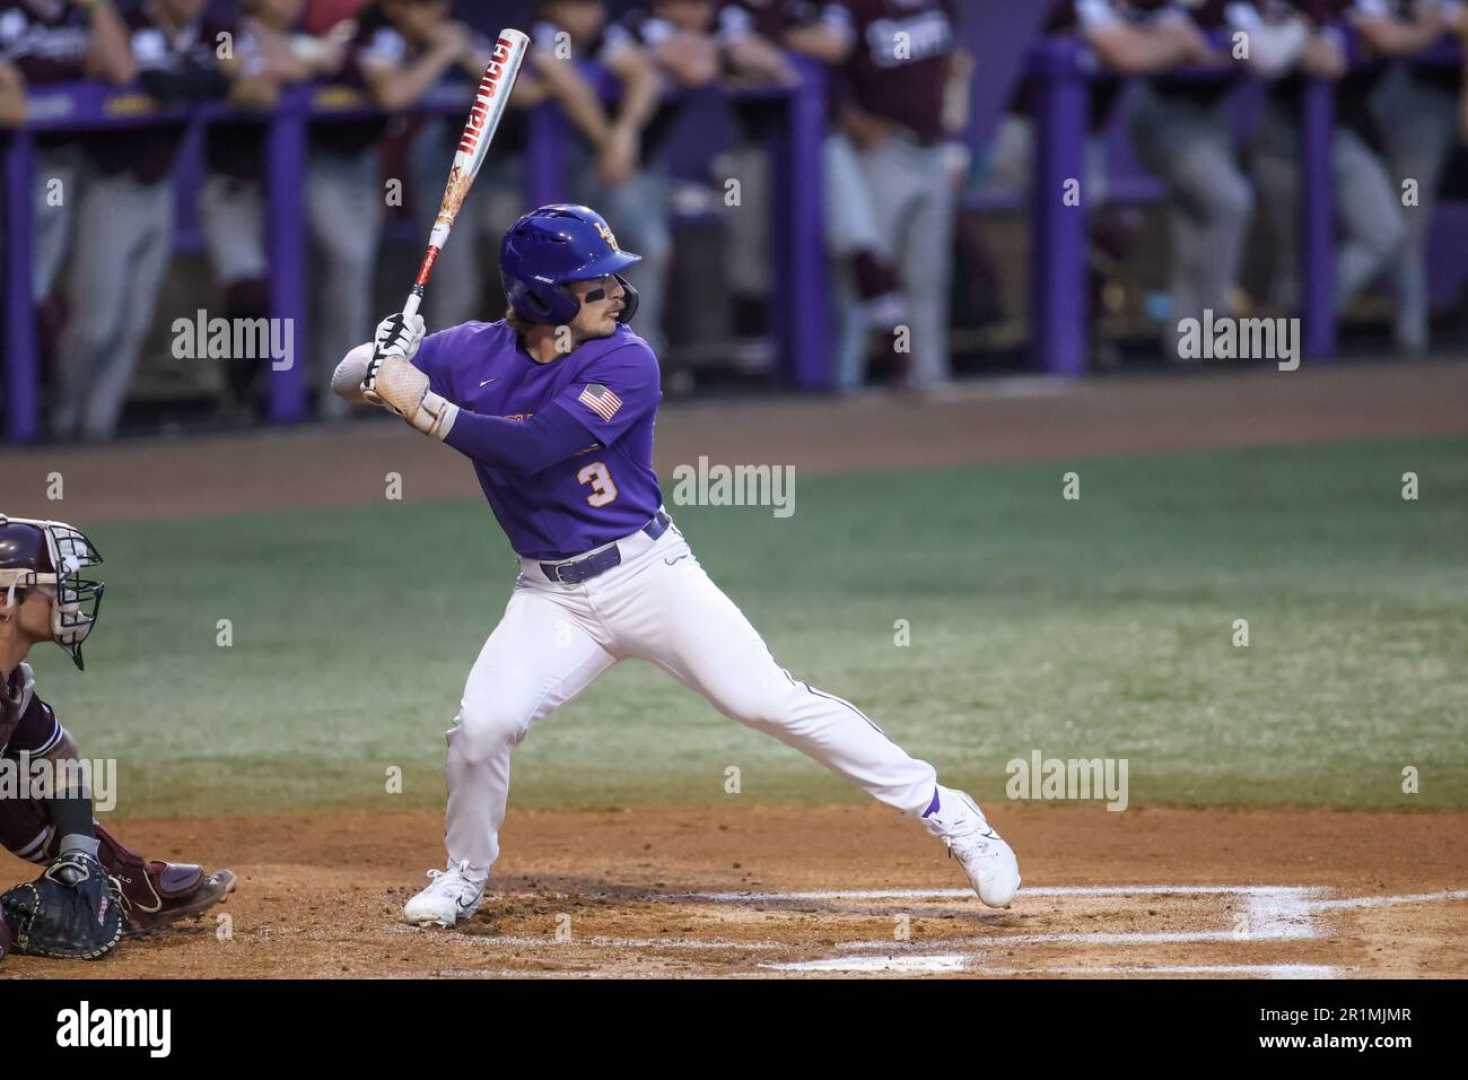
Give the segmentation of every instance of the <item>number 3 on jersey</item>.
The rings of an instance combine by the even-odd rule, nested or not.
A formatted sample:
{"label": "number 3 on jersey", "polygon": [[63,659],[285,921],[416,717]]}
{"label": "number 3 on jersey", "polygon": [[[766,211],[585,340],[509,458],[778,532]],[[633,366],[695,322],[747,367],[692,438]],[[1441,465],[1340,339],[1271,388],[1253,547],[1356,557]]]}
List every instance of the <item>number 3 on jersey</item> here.
{"label": "number 3 on jersey", "polygon": [[577,474],[578,483],[592,485],[592,493],[587,496],[587,502],[594,507],[603,507],[613,502],[618,496],[618,490],[605,464],[601,462],[594,462],[581,468]]}

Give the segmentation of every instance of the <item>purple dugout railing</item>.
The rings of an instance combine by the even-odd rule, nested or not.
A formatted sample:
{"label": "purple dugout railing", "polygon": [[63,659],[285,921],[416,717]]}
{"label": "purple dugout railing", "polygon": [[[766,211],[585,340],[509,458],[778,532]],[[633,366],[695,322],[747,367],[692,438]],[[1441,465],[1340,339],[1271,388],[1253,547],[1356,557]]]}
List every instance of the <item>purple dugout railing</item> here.
{"label": "purple dugout railing", "polygon": [[[305,202],[309,123],[375,115],[339,87],[300,86],[287,89],[274,110],[249,114],[218,103],[187,109],[162,109],[141,93],[89,83],[37,88],[30,95],[31,119],[24,129],[0,134],[0,175],[5,242],[0,281],[5,298],[4,409],[6,440],[16,445],[36,440],[41,430],[40,378],[34,305],[31,296],[35,133],[129,128],[179,120],[201,125],[223,118],[256,118],[267,127],[267,257],[271,275],[270,316],[290,320],[296,342],[309,342],[309,234]],[[771,145],[777,188],[772,203],[776,293],[791,317],[783,320],[780,377],[800,389],[824,389],[832,385],[831,336],[826,327],[827,279],[823,237],[821,144],[825,131],[825,84],[820,66],[799,61],[806,76],[800,86],[748,92],[770,100],[786,100],[786,121]],[[570,126],[555,105],[542,105],[530,127],[526,196],[531,206],[562,200]],[[305,365],[295,362],[287,370],[271,370],[269,416],[273,423],[294,423],[308,416]],[[468,90],[445,86],[428,94],[413,112],[456,115],[465,112],[472,96]]]}

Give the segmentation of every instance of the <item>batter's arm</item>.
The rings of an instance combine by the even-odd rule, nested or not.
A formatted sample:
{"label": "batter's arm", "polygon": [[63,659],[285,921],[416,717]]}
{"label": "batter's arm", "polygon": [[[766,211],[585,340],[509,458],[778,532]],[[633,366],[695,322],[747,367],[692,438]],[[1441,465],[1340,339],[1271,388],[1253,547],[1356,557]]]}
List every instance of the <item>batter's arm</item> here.
{"label": "batter's arm", "polygon": [[557,404],[553,403],[521,422],[459,409],[455,419],[442,440],[474,461],[524,475],[533,475],[589,449],[602,446],[590,436],[584,426]]}
{"label": "batter's arm", "polygon": [[331,379],[331,389],[338,396],[351,403],[360,405],[371,404],[362,392],[362,384],[373,356],[374,346],[369,342],[358,346],[351,350],[336,368]]}
{"label": "batter's arm", "polygon": [[[437,438],[479,463],[529,476],[600,444],[565,408],[553,403],[522,422],[481,414],[462,408],[431,389],[429,375],[400,356],[390,355],[383,359],[376,377],[376,392],[384,405],[420,431]],[[363,344],[347,355],[332,378],[333,389],[342,397],[359,404],[371,403],[360,393],[360,375],[372,358],[373,346]]]}

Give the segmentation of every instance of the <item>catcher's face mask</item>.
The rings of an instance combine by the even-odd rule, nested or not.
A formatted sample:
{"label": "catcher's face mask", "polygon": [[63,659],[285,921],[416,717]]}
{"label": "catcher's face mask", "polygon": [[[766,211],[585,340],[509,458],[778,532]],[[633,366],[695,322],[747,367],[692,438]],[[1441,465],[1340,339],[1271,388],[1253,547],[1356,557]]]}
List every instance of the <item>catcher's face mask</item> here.
{"label": "catcher's face mask", "polygon": [[0,586],[7,607],[16,604],[18,591],[47,585],[52,593],[51,639],[68,652],[79,670],[84,669],[81,647],[95,625],[104,588],[103,583],[81,577],[82,570],[102,563],[102,558],[88,538],[77,529],[62,522],[0,517]]}

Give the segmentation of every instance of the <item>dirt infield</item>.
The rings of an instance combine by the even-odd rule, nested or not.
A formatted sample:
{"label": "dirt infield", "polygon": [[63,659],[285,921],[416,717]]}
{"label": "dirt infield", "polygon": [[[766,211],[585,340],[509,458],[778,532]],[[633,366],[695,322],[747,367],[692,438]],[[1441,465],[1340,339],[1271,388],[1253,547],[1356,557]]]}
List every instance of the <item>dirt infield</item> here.
{"label": "dirt infield", "polygon": [[[787,464],[808,475],[857,469],[955,466],[975,462],[1048,460],[1232,446],[1288,445],[1349,439],[1468,433],[1468,363],[1437,362],[1274,371],[1118,378],[1084,381],[1041,378],[996,379],[965,384],[941,400],[876,393],[844,399],[807,398],[669,405],[659,413],[656,464],[664,476],[680,463]],[[51,473],[63,477],[68,511],[89,523],[381,502],[387,473],[400,474],[404,502],[478,495],[472,471],[441,447],[388,420],[186,440],[154,439],[104,448],[48,447],[0,454],[8,512],[44,515]]]}
{"label": "dirt infield", "polygon": [[[715,808],[511,811],[492,891],[478,916],[455,931],[424,931],[398,923],[399,907],[439,858],[440,818],[431,814],[124,824],[120,831],[149,854],[227,862],[242,875],[238,893],[219,909],[231,924],[208,919],[133,942],[100,964],[10,958],[0,978],[299,977],[660,977],[963,976],[1463,977],[1468,974],[1468,814],[1324,812],[998,807],[992,816],[1019,851],[1026,885],[1010,910],[987,910],[967,888],[961,872],[916,825],[879,806],[796,809],[733,802]],[[25,876],[25,868],[9,860],[0,869],[5,884]]]}

